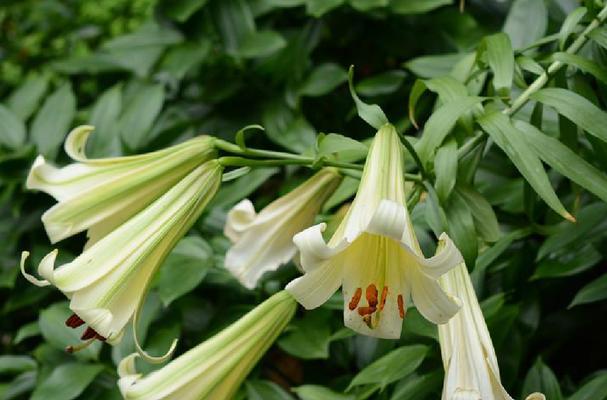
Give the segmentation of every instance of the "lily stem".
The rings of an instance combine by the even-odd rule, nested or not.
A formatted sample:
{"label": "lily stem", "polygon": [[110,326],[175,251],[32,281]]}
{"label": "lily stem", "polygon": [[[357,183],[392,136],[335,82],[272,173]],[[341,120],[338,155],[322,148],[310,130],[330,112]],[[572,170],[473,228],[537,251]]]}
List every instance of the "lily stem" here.
{"label": "lily stem", "polygon": [[[505,115],[509,116],[513,115],[521,109],[529,100],[532,95],[544,87],[549,81],[565,64],[560,61],[553,61],[542,74],[538,77],[513,101],[511,106],[502,111]],[[606,5],[570,46],[566,49],[565,53],[572,54],[577,53],[588,40],[588,34],[593,30],[600,26],[607,18],[607,5]],[[458,159],[464,158],[480,143],[485,141],[487,137],[486,132],[481,132],[474,137],[460,148],[458,152]]]}

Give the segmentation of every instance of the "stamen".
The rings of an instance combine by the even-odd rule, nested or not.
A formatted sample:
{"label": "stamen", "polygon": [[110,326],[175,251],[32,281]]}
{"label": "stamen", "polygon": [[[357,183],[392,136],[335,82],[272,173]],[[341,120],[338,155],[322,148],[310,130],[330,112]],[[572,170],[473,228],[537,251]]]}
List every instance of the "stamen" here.
{"label": "stamen", "polygon": [[376,305],[377,307],[378,299],[378,291],[375,285],[376,284],[371,284],[367,287],[366,292],[366,298],[368,302],[369,306],[375,308]]}
{"label": "stamen", "polygon": [[372,316],[370,315],[366,315],[362,317],[363,321],[367,325],[369,329],[374,329],[374,327],[372,323]]}
{"label": "stamen", "polygon": [[95,341],[95,338],[92,338],[81,344],[67,346],[65,349],[66,352],[71,353],[77,352],[82,350],[86,348],[90,345]]}
{"label": "stamen", "polygon": [[400,293],[397,298],[399,313],[401,319],[404,319],[406,312],[405,308],[404,307],[404,300],[402,295]]}
{"label": "stamen", "polygon": [[81,335],[81,340],[87,340],[96,338],[98,335],[98,334],[95,330],[90,327],[88,327],[84,332],[82,336]]}
{"label": "stamen", "polygon": [[381,298],[379,306],[379,310],[382,311],[383,311],[386,302],[388,291],[388,287],[386,286],[384,286],[382,290]]}
{"label": "stamen", "polygon": [[357,288],[348,305],[350,310],[352,311],[357,307],[362,295],[362,290],[359,286],[359,288]]}
{"label": "stamen", "polygon": [[72,328],[76,328],[84,324],[84,322],[78,315],[74,314],[73,314],[65,321],[65,325]]}
{"label": "stamen", "polygon": [[360,316],[364,316],[372,314],[376,311],[376,307],[374,306],[371,306],[367,307],[360,307],[358,308],[358,312]]}

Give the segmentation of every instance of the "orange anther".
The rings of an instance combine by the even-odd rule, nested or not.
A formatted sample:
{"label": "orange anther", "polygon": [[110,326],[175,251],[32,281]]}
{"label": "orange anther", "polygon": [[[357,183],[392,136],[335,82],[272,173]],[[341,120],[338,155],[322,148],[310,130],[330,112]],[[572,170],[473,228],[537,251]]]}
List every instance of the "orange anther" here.
{"label": "orange anther", "polygon": [[388,287],[386,286],[384,286],[382,290],[381,298],[379,306],[379,310],[382,311],[385,305],[386,299],[387,299]]}
{"label": "orange anther", "polygon": [[358,310],[359,315],[364,316],[372,314],[376,311],[376,307],[372,306],[368,306],[370,307],[359,307]]}
{"label": "orange anther", "polygon": [[349,309],[352,311],[357,307],[362,295],[362,290],[360,287],[356,289],[354,294],[351,299],[349,303]]}
{"label": "orange anther", "polygon": [[401,319],[404,319],[406,312],[404,305],[404,300],[402,295],[400,293],[397,298],[399,313]]}
{"label": "orange anther", "polygon": [[378,301],[378,291],[375,285],[376,284],[371,284],[367,287],[366,292],[366,298],[370,307],[374,307],[377,305]]}

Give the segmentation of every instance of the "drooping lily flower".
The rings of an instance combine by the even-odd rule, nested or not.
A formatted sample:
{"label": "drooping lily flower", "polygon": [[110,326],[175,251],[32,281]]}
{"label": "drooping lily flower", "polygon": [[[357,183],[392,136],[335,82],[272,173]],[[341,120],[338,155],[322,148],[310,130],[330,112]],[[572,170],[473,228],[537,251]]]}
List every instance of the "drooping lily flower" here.
{"label": "drooping lily flower", "polygon": [[57,249],[45,256],[39,264],[38,273],[44,280],[39,279],[25,272],[25,261],[29,253],[23,252],[21,262],[22,273],[31,282],[40,286],[54,285],[71,299],[70,308],[75,314],[66,321],[67,325],[74,328],[86,323],[89,327],[83,335],[82,340],[97,338],[110,341],[119,339],[124,328],[141,305],[146,291],[155,272],[178,241],[195,222],[217,190],[221,181],[222,167],[217,160],[211,160],[194,169],[165,193],[142,210],[90,246],[71,262],[54,268]]}
{"label": "drooping lily flower", "polygon": [[301,264],[305,272],[303,276],[289,283],[287,289],[304,307],[311,309],[322,305],[339,287],[343,286],[345,325],[360,333],[383,338],[399,338],[409,295],[422,315],[434,323],[446,323],[459,309],[458,300],[443,292],[436,279],[462,261],[460,253],[446,234],[440,235],[445,247],[440,253],[429,259],[424,258],[412,226],[406,206],[402,146],[393,125],[386,124],[377,133],[371,146],[357,194],[347,214],[327,244],[321,236],[326,224],[321,224],[308,228],[295,236],[294,241],[301,254]]}
{"label": "drooping lily flower", "polygon": [[61,168],[57,168],[40,156],[35,160],[26,183],[27,188],[41,190],[51,195],[60,202],[43,214],[42,220],[51,242],[55,243],[65,238],[86,230],[90,239],[88,246],[154,201],[195,168],[216,155],[212,137],[201,136],[162,150],[140,155],[98,159],[90,159],[86,157],[85,150],[87,139],[93,130],[93,126],[80,126],[70,132],[65,142],[65,152],[76,162]]}
{"label": "drooping lily flower", "polygon": [[195,400],[199,399],[212,400],[231,399],[247,375],[287,325],[294,314],[297,302],[286,292],[282,291],[271,297],[238,320],[214,336],[175,359],[160,369],[144,377],[135,370],[136,353],[131,355],[121,361],[118,370],[120,378],[118,384],[125,399],[143,399],[147,400],[164,399]]}
{"label": "drooping lily flower", "polygon": [[[501,383],[497,359],[489,333],[465,264],[461,263],[438,279],[442,287],[460,298],[462,306],[459,312],[445,324],[439,326],[439,339],[445,372],[442,400],[512,400],[511,396],[507,393]],[[528,396],[526,400],[545,400],[544,396],[538,392]]]}
{"label": "drooping lily flower", "polygon": [[229,212],[224,231],[225,235],[235,244],[227,251],[225,259],[225,266],[244,286],[251,289],[255,287],[260,277],[267,271],[274,271],[281,265],[292,259],[297,250],[293,242],[293,235],[310,226],[322,205],[330,196],[341,181],[341,177],[335,168],[323,168],[300,186],[271,203],[257,215],[253,205],[247,198],[240,202]]}

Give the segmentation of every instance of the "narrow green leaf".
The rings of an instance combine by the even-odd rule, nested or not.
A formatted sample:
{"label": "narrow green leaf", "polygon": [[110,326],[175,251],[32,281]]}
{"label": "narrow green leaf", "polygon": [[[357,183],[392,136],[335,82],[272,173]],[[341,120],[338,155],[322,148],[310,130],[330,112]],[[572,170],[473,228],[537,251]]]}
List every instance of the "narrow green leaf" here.
{"label": "narrow green leaf", "polygon": [[316,385],[304,385],[292,388],[293,391],[298,395],[301,400],[355,400],[355,396],[335,392],[327,387]]}
{"label": "narrow green leaf", "polygon": [[493,87],[500,93],[509,94],[513,79],[514,73],[514,54],[509,36],[503,33],[498,33],[485,38],[485,47],[488,65],[493,72]]}
{"label": "narrow green leaf", "polygon": [[532,73],[536,75],[542,75],[545,71],[543,67],[540,64],[530,57],[524,56],[517,56],[516,61],[520,68],[524,70]]}
{"label": "narrow green leaf", "polygon": [[337,155],[340,160],[345,161],[351,161],[364,158],[368,151],[368,147],[360,142],[345,136],[333,133],[330,133],[322,138],[319,143],[318,148],[318,156]]}
{"label": "narrow green leaf", "polygon": [[348,80],[348,74],[343,68],[336,64],[332,63],[326,63],[316,67],[304,82],[298,92],[302,95],[315,97],[316,96],[321,96],[329,93],[341,84]]}
{"label": "narrow green leaf", "polygon": [[483,239],[488,242],[494,242],[500,239],[501,234],[497,218],[490,204],[481,194],[471,187],[459,186],[455,189],[460,197],[461,196],[471,212],[476,230]]}
{"label": "narrow green leaf", "polygon": [[464,53],[455,53],[451,54],[441,54],[417,57],[406,62],[404,66],[418,76],[424,78],[434,78],[448,75],[456,64],[467,55]]}
{"label": "narrow green leaf", "polygon": [[410,92],[409,101],[409,117],[412,123],[417,127],[417,124],[415,118],[415,108],[421,96],[428,90],[438,94],[440,101],[444,103],[459,97],[464,97],[468,95],[468,90],[461,82],[450,76],[443,76],[426,80],[416,80]]}
{"label": "narrow green leaf", "polygon": [[8,108],[16,115],[23,120],[27,120],[31,116],[38,106],[43,96],[46,92],[48,88],[49,79],[47,75],[34,75],[27,78],[25,82],[13,92],[11,94],[8,99],[7,104]]}
{"label": "narrow green leaf", "polygon": [[581,56],[573,54],[563,52],[553,53],[554,60],[559,61],[572,66],[576,67],[582,71],[592,75],[598,80],[607,85],[607,72],[604,67],[593,61]]}
{"label": "narrow green leaf", "polygon": [[85,389],[103,369],[103,365],[91,365],[76,363],[70,363],[56,367],[48,377],[37,386],[32,395],[31,400],[70,400],[78,397]]}
{"label": "narrow green leaf", "polygon": [[27,339],[31,337],[39,336],[41,332],[39,326],[38,321],[35,321],[24,325],[20,327],[15,336],[13,340],[13,344],[18,344]]}
{"label": "narrow green leaf", "polygon": [[569,308],[573,307],[577,305],[586,304],[604,300],[607,299],[607,274],[605,274],[600,277],[587,284],[583,288],[579,290],[570,304]]}
{"label": "narrow green leaf", "polygon": [[527,145],[522,132],[513,126],[509,118],[501,112],[494,112],[483,115],[478,121],[481,126],[491,137],[495,142],[508,156],[519,171],[543,200],[558,214],[571,221],[576,221],[573,217],[564,207],[558,198],[552,187],[549,179],[538,156]]}
{"label": "narrow green leaf", "polygon": [[543,260],[538,264],[534,274],[531,278],[531,280],[562,277],[575,275],[585,271],[595,266],[602,259],[602,255],[590,243],[574,249],[570,249],[563,254],[556,255]]}
{"label": "narrow green leaf", "polygon": [[415,399],[417,400],[430,398],[429,394],[435,393],[438,396],[443,383],[443,372],[439,370],[422,375],[418,375],[414,374],[406,378],[399,382],[389,400],[410,400]]}
{"label": "narrow green leaf", "polygon": [[390,0],[349,0],[349,4],[354,8],[359,11],[366,12],[371,10],[389,5]]}
{"label": "narrow green leaf", "polygon": [[394,350],[368,365],[353,378],[349,386],[348,390],[355,386],[369,384],[378,384],[384,387],[393,382],[403,378],[416,370],[425,358],[428,352],[428,347],[421,345],[412,345],[408,346],[404,346]]}
{"label": "narrow green leaf", "polygon": [[599,372],[596,376],[586,383],[572,395],[567,400],[603,400],[607,399],[607,372]]}
{"label": "narrow green leaf", "polygon": [[524,398],[534,392],[542,392],[546,397],[546,399],[555,400],[562,400],[563,398],[558,381],[558,380],[550,368],[542,362],[541,358],[538,358],[527,374],[523,383],[522,395],[521,398]]}
{"label": "narrow green leaf", "polygon": [[534,42],[545,35],[548,24],[548,11],[544,1],[530,0],[515,0],[512,4],[504,25],[503,30],[510,37],[513,48],[518,49],[522,48]]}
{"label": "narrow green leaf", "polygon": [[374,96],[388,94],[395,92],[401,86],[406,75],[405,71],[399,70],[393,70],[367,78],[359,82],[356,86],[356,91],[364,96]]}
{"label": "narrow green leaf", "polygon": [[344,4],[346,0],[306,0],[306,13],[314,17],[318,18],[322,16],[332,10]]}
{"label": "narrow green leaf", "polygon": [[190,18],[193,14],[204,6],[209,0],[174,0],[166,3],[165,11],[168,16],[180,22],[184,22]]}
{"label": "narrow green leaf", "polygon": [[275,383],[264,380],[250,380],[245,382],[245,386],[248,400],[293,400],[293,398],[283,389]]}
{"label": "narrow green leaf", "polygon": [[453,4],[452,0],[392,0],[390,4],[392,11],[398,14],[420,14],[429,12],[440,7]]}
{"label": "narrow green leaf", "polygon": [[524,133],[525,140],[531,147],[536,154],[545,162],[557,171],[578,184],[607,203],[607,176],[599,170],[587,162],[568,147],[556,139],[544,134],[532,125],[518,120],[513,123],[515,127]]}
{"label": "narrow green leaf", "polygon": [[151,128],[162,108],[165,98],[165,94],[163,86],[159,84],[144,84],[137,88],[135,93],[131,96],[130,101],[126,102],[126,106],[119,122],[121,135],[123,140],[130,149],[138,149],[142,147],[152,139],[150,136]]}
{"label": "narrow green leaf", "polygon": [[12,149],[17,149],[24,144],[26,137],[26,128],[24,122],[15,114],[11,110],[0,104],[0,145],[2,145]]}
{"label": "narrow green leaf", "polygon": [[423,134],[420,140],[416,143],[415,148],[422,162],[427,165],[432,161],[432,156],[435,150],[443,141],[454,126],[458,119],[473,107],[482,102],[482,98],[470,96],[458,98],[448,102],[435,111],[428,120],[424,128]]}
{"label": "narrow green leaf", "polygon": [[600,109],[588,100],[582,96],[569,90],[558,88],[547,88],[534,93],[531,98],[551,107],[555,108],[558,113],[564,116],[589,133],[607,143],[607,113]]}
{"label": "narrow green leaf", "polygon": [[435,184],[435,188],[438,196],[442,204],[445,204],[455,185],[457,174],[457,143],[453,140],[450,141],[438,149],[434,161],[434,167],[436,179]]}
{"label": "narrow green leaf", "polygon": [[251,58],[264,57],[272,54],[286,46],[287,42],[278,32],[268,30],[262,31],[252,32],[243,39],[236,53],[240,56],[246,58]]}
{"label": "narrow green leaf", "polygon": [[120,128],[119,123],[119,118],[122,108],[122,86],[119,84],[112,87],[103,93],[96,102],[93,107],[90,118],[90,124],[94,126],[95,130],[87,142],[87,153],[92,157],[100,157],[117,156],[121,155]]}
{"label": "narrow green leaf", "polygon": [[29,356],[21,355],[0,355],[0,374],[15,374],[31,370],[35,370],[37,367],[36,361]]}
{"label": "narrow green leaf", "polygon": [[603,27],[597,27],[597,28],[591,31],[588,36],[595,42],[602,47],[606,49],[607,49],[607,28]]}
{"label": "narrow green leaf", "polygon": [[478,252],[478,244],[476,231],[473,216],[464,198],[457,192],[453,192],[448,203],[444,207],[447,219],[447,232],[460,251],[465,260],[468,265],[474,265]]}
{"label": "narrow green leaf", "polygon": [[356,93],[353,84],[354,67],[351,66],[348,73],[348,80],[350,93],[355,103],[359,117],[376,129],[380,129],[385,124],[389,122],[382,109],[377,104],[367,104],[360,99]]}
{"label": "narrow green leaf", "polygon": [[66,83],[46,98],[41,108],[36,115],[33,121],[31,129],[31,139],[36,144],[38,149],[41,154],[49,158],[54,159],[58,153],[60,147],[71,126],[76,110],[76,100],[70,84]]}
{"label": "narrow green leaf", "polygon": [[565,44],[570,35],[575,32],[576,27],[582,19],[586,14],[587,10],[585,7],[579,7],[572,12],[568,14],[560,29],[559,34],[559,47],[561,50],[565,48]]}

